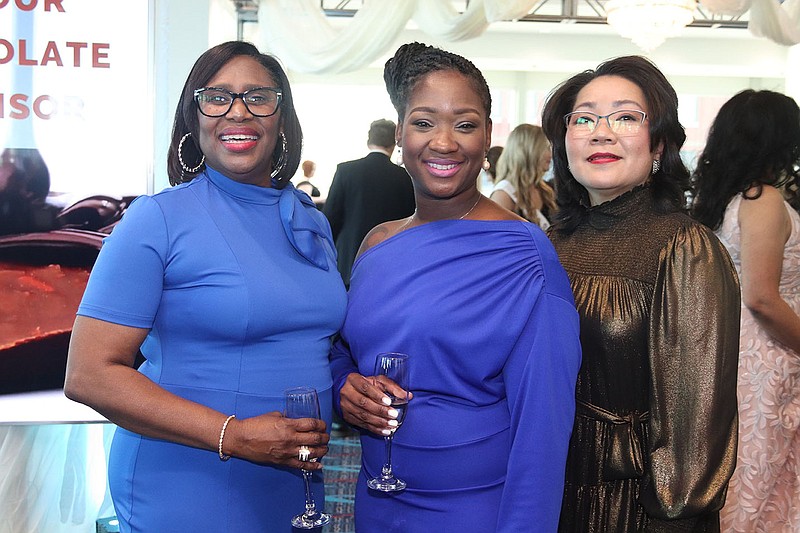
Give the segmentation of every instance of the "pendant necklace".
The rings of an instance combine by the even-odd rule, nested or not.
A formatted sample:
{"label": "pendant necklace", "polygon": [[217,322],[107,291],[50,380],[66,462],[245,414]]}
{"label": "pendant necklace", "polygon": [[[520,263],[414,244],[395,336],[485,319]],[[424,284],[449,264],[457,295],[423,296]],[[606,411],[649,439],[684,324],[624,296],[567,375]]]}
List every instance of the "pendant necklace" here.
{"label": "pendant necklace", "polygon": [[[459,217],[457,220],[462,220],[470,214],[477,206],[483,197],[480,193],[479,196],[475,203],[471,206],[469,210]],[[398,233],[404,230],[413,220],[417,213],[416,208],[414,213],[410,216],[406,222],[397,230],[397,234]]]}

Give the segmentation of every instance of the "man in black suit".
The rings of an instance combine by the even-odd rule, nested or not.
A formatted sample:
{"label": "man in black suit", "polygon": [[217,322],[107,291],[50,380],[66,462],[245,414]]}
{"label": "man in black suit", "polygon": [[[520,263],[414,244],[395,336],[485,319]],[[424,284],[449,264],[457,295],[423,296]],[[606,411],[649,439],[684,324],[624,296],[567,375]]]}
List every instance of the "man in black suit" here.
{"label": "man in black suit", "polygon": [[415,204],[412,182],[405,169],[391,162],[390,157],[395,147],[395,136],[396,124],[389,120],[382,119],[371,122],[367,143],[370,153],[362,159],[340,163],[337,167],[323,211],[329,220],[338,254],[338,267],[345,284],[349,289],[351,269],[357,252],[363,239],[372,228],[383,222],[408,217],[414,212]]}

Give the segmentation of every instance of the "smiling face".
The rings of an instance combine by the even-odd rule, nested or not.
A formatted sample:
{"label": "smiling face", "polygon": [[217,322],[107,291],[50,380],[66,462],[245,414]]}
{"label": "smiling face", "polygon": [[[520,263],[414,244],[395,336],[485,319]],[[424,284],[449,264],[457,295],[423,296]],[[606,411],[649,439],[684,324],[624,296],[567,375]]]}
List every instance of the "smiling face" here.
{"label": "smiling face", "polygon": [[[256,117],[249,112],[242,100],[237,98],[228,113],[221,117],[208,117],[197,111],[199,122],[199,141],[200,147],[206,158],[206,164],[230,178],[240,182],[270,187],[270,173],[272,169],[272,155],[276,145],[280,128],[280,107],[274,115],[267,117]],[[207,82],[206,86],[223,88],[236,93],[240,93],[258,87],[277,87],[276,82],[258,61],[248,56],[236,56],[227,63]]]}
{"label": "smiling face", "polygon": [[[647,119],[635,135],[618,135],[609,128],[606,119],[600,119],[597,128],[587,136],[579,137],[572,134],[569,128],[566,133],[565,142],[570,171],[575,178],[588,192],[593,206],[614,198],[645,182],[651,174],[653,160],[660,158],[661,146],[651,152]],[[621,110],[636,110],[648,113],[647,103],[640,87],[627,79],[617,76],[601,76],[588,83],[578,94],[572,111],[589,111],[602,116]]]}
{"label": "smiling face", "polygon": [[420,80],[415,87],[408,101],[405,116],[397,128],[398,144],[403,150],[403,160],[405,167],[413,179],[418,200],[460,197],[470,198],[474,188],[491,140],[491,122],[485,111],[483,102],[469,78],[455,71],[434,71]]}

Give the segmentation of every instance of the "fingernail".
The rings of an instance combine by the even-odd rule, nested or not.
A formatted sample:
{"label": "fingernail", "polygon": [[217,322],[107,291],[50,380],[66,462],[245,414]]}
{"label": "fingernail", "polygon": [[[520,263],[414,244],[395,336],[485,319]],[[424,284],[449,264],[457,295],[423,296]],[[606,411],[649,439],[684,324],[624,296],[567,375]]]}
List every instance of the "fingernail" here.
{"label": "fingernail", "polygon": [[385,429],[381,431],[383,435],[387,436],[391,435],[392,431],[387,429]]}
{"label": "fingernail", "polygon": [[397,418],[399,414],[397,410],[395,409],[389,409],[387,413],[391,418]]}
{"label": "fingernail", "polygon": [[388,406],[391,405],[391,400],[388,396],[384,396],[382,399],[382,403]]}
{"label": "fingernail", "polygon": [[398,426],[398,421],[393,419],[391,420],[389,420],[388,423],[389,426],[394,427]]}

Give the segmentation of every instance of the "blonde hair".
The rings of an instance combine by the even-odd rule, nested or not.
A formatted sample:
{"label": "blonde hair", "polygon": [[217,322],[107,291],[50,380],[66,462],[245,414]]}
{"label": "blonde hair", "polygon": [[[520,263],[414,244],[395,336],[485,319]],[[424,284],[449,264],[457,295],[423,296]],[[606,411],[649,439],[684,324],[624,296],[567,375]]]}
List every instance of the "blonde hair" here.
{"label": "blonde hair", "polygon": [[517,210],[522,216],[536,222],[534,214],[537,209],[533,208],[530,188],[534,186],[539,190],[542,200],[542,206],[551,217],[556,208],[554,189],[543,178],[545,171],[541,169],[543,160],[550,151],[551,147],[541,127],[532,124],[522,123],[512,130],[497,163],[497,181],[506,179],[516,188],[517,198]]}

